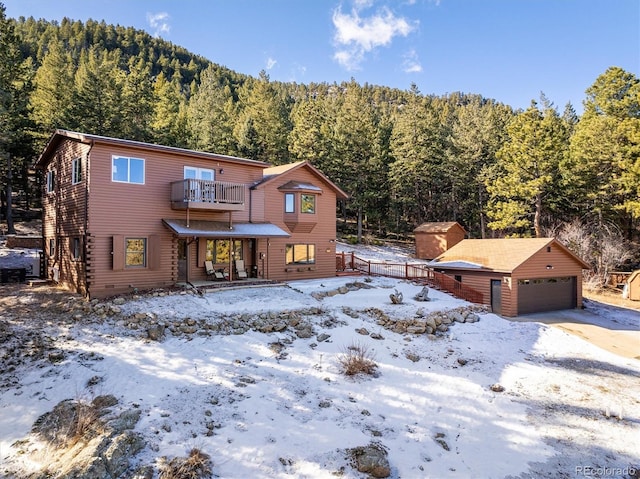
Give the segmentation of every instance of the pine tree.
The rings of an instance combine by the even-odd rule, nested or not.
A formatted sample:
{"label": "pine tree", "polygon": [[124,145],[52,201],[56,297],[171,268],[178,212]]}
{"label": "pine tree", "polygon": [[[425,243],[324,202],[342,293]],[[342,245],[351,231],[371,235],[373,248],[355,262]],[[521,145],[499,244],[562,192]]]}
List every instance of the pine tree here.
{"label": "pine tree", "polygon": [[232,132],[238,115],[237,108],[230,85],[220,76],[218,70],[211,67],[203,72],[200,85],[190,99],[188,110],[189,129],[192,140],[191,147],[198,150],[214,152],[230,155],[238,155],[238,147]]}
{"label": "pine tree", "polygon": [[250,158],[275,164],[283,164],[288,162],[288,148],[287,141],[290,129],[288,106],[285,102],[282,94],[276,86],[270,82],[268,75],[262,71],[258,80],[247,83],[240,93],[240,99],[242,106],[242,111],[239,116],[239,120],[234,131],[242,155],[251,157]]}
{"label": "pine tree", "polygon": [[422,96],[414,85],[408,94],[395,122],[391,139],[391,154],[394,159],[390,166],[389,177],[395,204],[403,218],[409,225],[411,229],[426,220],[437,221],[448,219],[441,216],[439,204],[441,196],[446,190],[446,174],[444,139],[440,114],[434,105],[433,99]]}
{"label": "pine tree", "polygon": [[33,109],[35,121],[47,135],[57,128],[68,128],[70,117],[70,110],[72,103],[74,76],[73,64],[70,55],[64,51],[60,41],[51,41],[48,46],[48,50],[34,77],[34,90],[30,98],[30,103]]}
{"label": "pine tree", "polygon": [[497,152],[497,177],[486,181],[487,190],[491,196],[488,208],[488,213],[492,220],[488,227],[527,235],[532,229],[536,237],[543,237],[543,214],[550,211],[553,203],[557,201],[556,195],[560,194],[559,184],[559,167],[566,154],[568,143],[567,129],[556,111],[549,104],[542,112],[534,100],[526,111],[516,116],[507,127],[508,139]]}
{"label": "pine tree", "polygon": [[575,128],[575,132],[571,139],[570,156],[563,166],[565,174],[565,187],[574,195],[577,211],[590,213],[596,216],[600,225],[609,221],[627,226],[631,234],[631,223],[640,219],[640,79],[618,67],[612,67],[598,77],[592,86],[586,91],[585,112]]}
{"label": "pine tree", "polygon": [[0,161],[2,210],[6,215],[9,233],[14,233],[12,209],[12,187],[19,185],[25,193],[29,196],[29,188],[27,175],[29,163],[34,153],[33,128],[28,102],[32,88],[33,64],[30,59],[24,61],[20,49],[20,38],[16,35],[12,22],[6,19],[4,5],[0,3]]}

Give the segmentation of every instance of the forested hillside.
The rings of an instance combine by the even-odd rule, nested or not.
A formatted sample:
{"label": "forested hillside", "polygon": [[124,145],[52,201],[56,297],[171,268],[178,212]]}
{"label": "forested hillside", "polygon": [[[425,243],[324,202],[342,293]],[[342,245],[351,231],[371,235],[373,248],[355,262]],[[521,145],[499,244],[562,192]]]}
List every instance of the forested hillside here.
{"label": "forested hillside", "polygon": [[[475,94],[455,93],[444,96],[425,95],[414,86],[409,91],[352,82],[309,84],[272,82],[264,71],[256,78],[237,73],[139,30],[95,21],[82,22],[65,19],[60,23],[30,18],[6,19],[3,6],[0,15],[1,151],[12,155],[14,188],[28,193],[27,172],[53,129],[60,128],[257,159],[276,164],[307,159],[352,196],[341,208],[341,226],[363,224],[364,232],[377,236],[404,235],[423,221],[459,221],[473,237],[564,234],[577,241],[575,230],[589,237],[591,242],[637,240],[640,232],[640,81],[634,74],[613,66],[602,73],[585,93],[583,114],[578,116],[571,104],[559,108],[542,95],[525,112]],[[8,174],[3,161],[3,185]]]}

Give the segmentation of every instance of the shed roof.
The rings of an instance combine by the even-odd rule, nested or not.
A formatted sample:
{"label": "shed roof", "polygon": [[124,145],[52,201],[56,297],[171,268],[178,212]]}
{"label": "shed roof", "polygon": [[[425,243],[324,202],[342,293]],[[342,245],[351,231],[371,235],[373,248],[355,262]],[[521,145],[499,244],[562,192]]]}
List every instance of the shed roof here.
{"label": "shed roof", "polygon": [[228,223],[218,221],[196,220],[191,220],[187,226],[187,220],[181,219],[163,219],[163,223],[179,237],[189,237],[218,238],[224,239],[231,238],[263,237],[267,238],[274,237],[291,237],[288,233],[272,223],[235,223],[230,226]]}
{"label": "shed roof", "polygon": [[414,233],[445,233],[457,226],[457,227],[466,232],[462,226],[458,223],[454,221],[449,222],[427,222],[423,223],[414,229]]}
{"label": "shed roof", "polygon": [[506,239],[466,239],[457,244],[433,260],[430,264],[435,267],[448,267],[454,269],[482,269],[505,272],[511,272],[541,250],[553,244],[575,259],[583,269],[588,269],[589,265],[575,255],[554,238],[508,238]]}

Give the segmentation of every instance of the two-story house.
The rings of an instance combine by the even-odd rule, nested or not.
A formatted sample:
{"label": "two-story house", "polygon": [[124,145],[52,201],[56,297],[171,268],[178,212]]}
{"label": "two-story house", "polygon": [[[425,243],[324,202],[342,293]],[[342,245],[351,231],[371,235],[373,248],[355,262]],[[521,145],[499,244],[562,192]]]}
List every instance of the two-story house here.
{"label": "two-story house", "polygon": [[273,167],[263,162],[216,154],[61,130],[56,130],[35,164],[43,173],[43,237],[48,276],[59,284],[90,297],[104,297],[129,291],[171,286],[181,282],[208,280],[204,262],[210,262],[233,279],[239,276],[236,260],[242,260],[248,276],[276,280],[310,279],[335,276],[336,202],[348,196],[308,161]]}

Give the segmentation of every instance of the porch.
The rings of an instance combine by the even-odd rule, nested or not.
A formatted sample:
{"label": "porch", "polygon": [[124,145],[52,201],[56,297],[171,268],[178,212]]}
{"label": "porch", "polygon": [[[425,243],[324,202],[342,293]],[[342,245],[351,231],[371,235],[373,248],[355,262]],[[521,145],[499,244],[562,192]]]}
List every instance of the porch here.
{"label": "porch", "polygon": [[262,278],[249,278],[251,279],[237,280],[222,280],[218,281],[212,280],[197,280],[186,282],[178,282],[176,286],[188,289],[195,288],[200,291],[206,293],[211,291],[224,290],[231,290],[255,287],[278,286],[285,284],[284,282]]}

